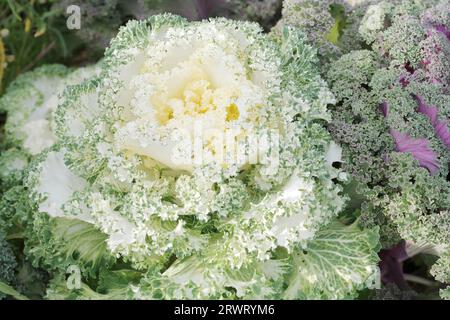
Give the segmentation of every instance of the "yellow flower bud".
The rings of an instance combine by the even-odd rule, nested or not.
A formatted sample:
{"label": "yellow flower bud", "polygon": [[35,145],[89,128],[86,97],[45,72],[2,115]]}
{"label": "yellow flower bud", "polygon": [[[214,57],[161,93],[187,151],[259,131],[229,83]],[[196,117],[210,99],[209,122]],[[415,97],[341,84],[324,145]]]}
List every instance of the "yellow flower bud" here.
{"label": "yellow flower bud", "polygon": [[30,31],[31,27],[31,20],[28,18],[26,18],[25,23],[24,29],[27,34]]}

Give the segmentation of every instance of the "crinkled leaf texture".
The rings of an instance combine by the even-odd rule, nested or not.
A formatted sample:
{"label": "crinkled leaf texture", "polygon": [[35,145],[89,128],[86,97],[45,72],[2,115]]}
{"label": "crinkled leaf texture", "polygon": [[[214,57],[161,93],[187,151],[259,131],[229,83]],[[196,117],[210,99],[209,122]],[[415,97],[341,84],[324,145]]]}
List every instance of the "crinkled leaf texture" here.
{"label": "crinkled leaf texture", "polygon": [[[331,164],[340,160],[340,149],[333,143],[323,123],[332,120],[326,107],[336,100],[320,77],[315,49],[306,44],[306,36],[298,29],[286,26],[278,38],[267,36],[257,24],[219,19],[191,23],[173,15],[159,15],[144,21],[132,21],[122,28],[105,53],[105,58],[100,64],[100,75],[93,74],[85,82],[65,88],[54,115],[56,144],[32,159],[25,182],[33,206],[32,221],[26,248],[35,265],[43,266],[55,275],[47,294],[48,299],[254,299],[285,298],[289,299],[346,298],[364,286],[376,268],[376,231],[362,231],[353,226],[331,225],[345,203],[341,185],[337,182],[345,175]],[[272,131],[278,136],[277,145],[263,148],[279,148],[279,154],[268,153],[266,161],[260,163],[225,161],[218,156],[224,148],[209,143],[201,147],[206,162],[180,164],[171,156],[179,152],[187,160],[192,156],[180,135],[172,136],[176,128],[185,130],[187,136],[195,135],[194,121],[236,138],[253,134],[263,137]],[[80,266],[82,286],[70,291],[64,274],[71,265]],[[213,142],[216,136],[205,133]],[[307,256],[298,249],[304,248]]]}
{"label": "crinkled leaf texture", "polygon": [[[335,221],[326,228],[318,233],[317,238],[309,242],[306,249],[294,252],[291,266],[286,260],[270,260],[250,268],[235,270],[221,270],[220,266],[208,266],[202,258],[193,256],[175,263],[162,274],[149,272],[145,275],[140,272],[128,269],[106,272],[100,275],[99,285],[96,290],[82,283],[79,289],[68,290],[66,279],[62,276],[56,277],[52,282],[47,294],[48,299],[178,299],[233,298],[256,299],[266,297],[288,299],[347,299],[356,297],[359,290],[375,285],[379,277],[377,265],[378,261],[379,239],[377,227],[371,230],[361,230],[355,224],[347,226]],[[226,290],[228,286],[236,289],[235,296]],[[276,291],[283,292],[281,296],[277,295]]]}
{"label": "crinkled leaf texture", "polygon": [[94,277],[96,277],[100,269],[105,268],[113,264],[115,259],[107,249],[106,239],[106,235],[97,229],[91,224],[80,220],[63,218],[57,217],[52,219],[40,213],[40,217],[36,219],[26,242],[28,254],[33,258],[36,265],[43,265],[50,270],[55,270],[66,271],[69,266],[74,265],[80,268],[82,273]]}

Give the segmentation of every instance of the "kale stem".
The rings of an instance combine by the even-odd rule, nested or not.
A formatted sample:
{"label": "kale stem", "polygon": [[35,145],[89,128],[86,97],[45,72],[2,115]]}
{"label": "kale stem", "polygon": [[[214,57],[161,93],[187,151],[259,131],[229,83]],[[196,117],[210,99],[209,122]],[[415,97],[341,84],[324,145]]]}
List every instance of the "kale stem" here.
{"label": "kale stem", "polygon": [[416,283],[421,284],[427,286],[439,286],[439,283],[414,275],[410,274],[404,274],[404,279],[407,281]]}

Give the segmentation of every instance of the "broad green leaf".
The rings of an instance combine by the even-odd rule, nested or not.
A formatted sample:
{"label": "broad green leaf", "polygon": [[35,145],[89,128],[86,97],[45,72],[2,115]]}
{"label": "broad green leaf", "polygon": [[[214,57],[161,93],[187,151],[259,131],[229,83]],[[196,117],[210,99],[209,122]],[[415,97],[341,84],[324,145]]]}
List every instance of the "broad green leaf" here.
{"label": "broad green leaf", "polygon": [[111,295],[115,292],[123,293],[124,289],[133,284],[137,285],[139,282],[143,274],[141,272],[129,269],[124,269],[122,270],[108,270],[100,274],[99,281],[98,291]]}
{"label": "broad green leaf", "polygon": [[97,270],[101,267],[112,263],[115,259],[109,253],[106,242],[107,236],[96,228],[91,224],[75,219],[57,218],[55,222],[54,234],[55,238],[59,239],[64,245],[64,251],[67,257],[74,257],[85,265],[89,265],[93,270]]}
{"label": "broad green leaf", "polygon": [[333,26],[330,30],[328,34],[326,34],[325,38],[329,41],[336,45],[337,45],[340,37],[346,25],[346,23],[345,8],[341,5],[340,5],[335,4],[331,6],[331,10],[330,12],[332,16],[333,16],[335,20],[335,24]]}
{"label": "broad green leaf", "polygon": [[360,230],[355,224],[346,226],[336,222],[319,232],[314,240],[309,243],[307,249],[294,253],[294,266],[289,279],[288,286],[283,296],[286,299],[340,299],[349,298],[355,295],[357,290],[362,289],[373,284],[377,279],[377,269],[379,242],[378,229],[366,230]]}
{"label": "broad green leaf", "polygon": [[18,292],[13,288],[5,283],[1,281],[0,282],[0,292],[6,294],[6,295],[11,296],[17,300],[29,300],[29,299]]}

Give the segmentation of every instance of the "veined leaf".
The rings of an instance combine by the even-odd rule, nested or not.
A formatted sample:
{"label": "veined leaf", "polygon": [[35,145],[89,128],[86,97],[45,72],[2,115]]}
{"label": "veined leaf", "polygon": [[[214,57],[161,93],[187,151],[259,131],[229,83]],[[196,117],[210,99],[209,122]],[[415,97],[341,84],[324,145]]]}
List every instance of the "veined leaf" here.
{"label": "veined leaf", "polygon": [[306,250],[297,252],[294,256],[294,266],[289,281],[288,287],[284,294],[284,299],[341,299],[353,297],[357,290],[370,285],[377,275],[377,269],[379,242],[378,229],[366,230],[360,230],[355,224],[346,226],[336,222],[319,232],[314,240],[309,243]]}
{"label": "veined leaf", "polygon": [[55,238],[60,239],[64,245],[64,251],[67,257],[76,257],[85,264],[89,264],[93,270],[97,270],[102,266],[113,262],[114,258],[109,253],[106,242],[107,236],[97,229],[91,224],[75,219],[56,218],[55,223],[54,234]]}

